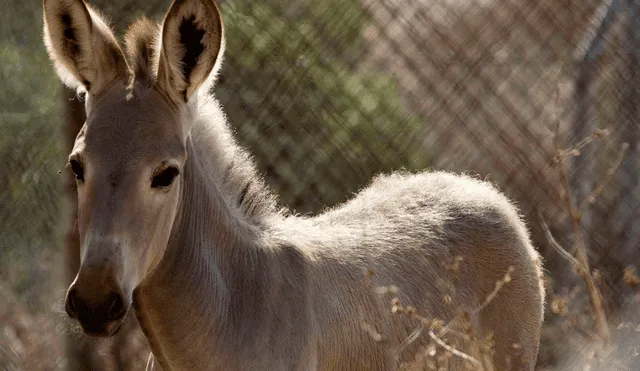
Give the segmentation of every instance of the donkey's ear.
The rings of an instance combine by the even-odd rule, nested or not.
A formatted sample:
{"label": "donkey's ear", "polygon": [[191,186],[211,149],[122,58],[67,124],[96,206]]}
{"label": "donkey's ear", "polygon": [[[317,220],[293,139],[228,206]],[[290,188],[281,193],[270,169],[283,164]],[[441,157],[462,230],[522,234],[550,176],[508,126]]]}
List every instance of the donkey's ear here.
{"label": "donkey's ear", "polygon": [[158,68],[158,85],[168,93],[172,98],[182,101],[188,101],[198,89],[210,89],[221,63],[224,48],[223,25],[219,11],[213,0],[175,0],[164,19],[162,30],[161,45]]}
{"label": "donkey's ear", "polygon": [[51,58],[55,65],[57,73],[63,82],[70,87],[75,88],[84,87],[90,94],[96,94],[110,82],[120,78],[127,78],[128,70],[125,58],[113,34],[109,28],[96,12],[86,6],[82,0],[44,0],[43,4],[44,16],[44,40]]}

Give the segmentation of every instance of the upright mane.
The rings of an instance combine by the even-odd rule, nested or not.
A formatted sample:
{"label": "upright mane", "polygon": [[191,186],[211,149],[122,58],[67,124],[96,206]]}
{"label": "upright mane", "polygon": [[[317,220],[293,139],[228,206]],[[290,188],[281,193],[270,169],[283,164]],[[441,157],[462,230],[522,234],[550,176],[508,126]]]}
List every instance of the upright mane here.
{"label": "upright mane", "polygon": [[137,83],[141,83],[147,87],[157,79],[157,70],[160,45],[160,25],[144,17],[142,17],[130,25],[125,35],[125,52],[130,70],[130,90]]}
{"label": "upright mane", "polygon": [[[188,105],[192,112],[193,119],[190,135],[200,162],[206,171],[207,178],[223,195],[229,207],[238,212],[241,219],[252,225],[259,226],[263,224],[265,218],[286,212],[277,206],[277,198],[258,173],[255,162],[246,150],[237,143],[223,111],[218,102],[209,91],[202,91]],[[125,35],[125,49],[130,71],[130,84],[129,89],[130,99],[135,99],[135,95],[142,90],[151,88],[156,81],[159,51],[161,46],[160,37],[161,26],[143,17],[132,24]]]}

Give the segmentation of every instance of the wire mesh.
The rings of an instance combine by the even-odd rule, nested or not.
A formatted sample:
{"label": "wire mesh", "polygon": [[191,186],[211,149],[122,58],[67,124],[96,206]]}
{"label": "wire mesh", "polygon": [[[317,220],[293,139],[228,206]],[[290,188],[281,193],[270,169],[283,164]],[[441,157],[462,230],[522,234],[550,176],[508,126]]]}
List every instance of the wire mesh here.
{"label": "wire mesh", "polygon": [[[535,243],[545,258],[551,303],[558,298],[576,296],[574,288],[584,291],[580,278],[550,245],[540,220],[545,220],[559,243],[572,253],[575,233],[566,197],[583,210],[579,221],[592,269],[597,270],[609,314],[615,323],[634,321],[627,308],[639,305],[637,286],[629,285],[628,273],[639,265],[638,248],[640,243],[639,170],[640,44],[639,2],[631,0],[299,0],[221,1],[227,36],[227,52],[215,91],[240,142],[251,150],[268,183],[279,193],[281,203],[302,214],[317,213],[346,200],[378,174],[402,168],[414,170],[429,168],[472,173],[494,182],[516,202],[528,223]],[[5,160],[0,174],[0,285],[17,298],[11,308],[33,300],[29,312],[49,310],[42,292],[64,293],[64,285],[42,284],[43,277],[54,277],[65,269],[60,258],[65,230],[72,227],[73,207],[60,200],[65,191],[65,155],[74,130],[64,132],[75,111],[64,117],[60,110],[79,104],[73,94],[54,95],[59,90],[40,40],[40,2],[30,0],[11,17],[2,18],[1,76],[4,86],[0,119],[0,153]],[[129,22],[143,13],[159,21],[169,2],[95,1],[114,22],[114,27],[121,32]],[[540,368],[560,365],[568,346],[553,340],[551,329],[543,340],[539,360]],[[554,159],[560,149],[573,148],[601,128],[609,134],[586,145],[564,162],[569,178],[564,188]],[[17,370],[27,353],[4,354],[0,346],[0,365]],[[17,320],[0,309],[3,326],[14,328]],[[127,349],[125,336],[109,349]],[[565,319],[549,318],[547,326],[561,326]],[[123,367],[138,363],[111,361],[113,368]],[[144,341],[135,341],[137,349],[145,348]],[[56,364],[66,364],[62,356],[56,356]],[[576,301],[586,305],[586,296]],[[587,199],[596,192],[593,204]]]}

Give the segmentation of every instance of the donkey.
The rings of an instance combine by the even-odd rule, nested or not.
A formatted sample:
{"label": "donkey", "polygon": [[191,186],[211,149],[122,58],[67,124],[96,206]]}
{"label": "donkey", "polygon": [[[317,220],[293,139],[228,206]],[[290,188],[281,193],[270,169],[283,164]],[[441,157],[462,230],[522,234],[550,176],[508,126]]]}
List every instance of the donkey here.
{"label": "donkey", "polygon": [[[298,216],[278,206],[275,197],[259,176],[252,158],[238,145],[217,101],[209,92],[220,68],[224,47],[224,30],[219,8],[212,0],[174,0],[160,26],[142,18],[129,27],[123,48],[99,14],[81,0],[44,0],[44,40],[60,80],[84,94],[87,119],[76,140],[68,161],[77,179],[78,207],[77,227],[81,242],[81,266],[66,295],[65,310],[90,336],[107,337],[116,334],[131,306],[152,348],[148,369],[175,370],[391,370],[428,350],[434,337],[423,335],[407,340],[420,322],[391,310],[391,298],[381,296],[376,287],[395,285],[400,302],[413,306],[422,317],[448,322],[467,312],[476,337],[493,337],[492,369],[534,370],[543,315],[544,291],[541,278],[541,260],[515,207],[489,183],[467,176],[433,171],[380,175],[350,201],[316,216]],[[451,369],[462,369],[462,352],[471,358],[478,350],[452,327],[449,345],[438,341],[437,355],[455,348]],[[511,280],[496,292],[496,283],[511,269]]]}

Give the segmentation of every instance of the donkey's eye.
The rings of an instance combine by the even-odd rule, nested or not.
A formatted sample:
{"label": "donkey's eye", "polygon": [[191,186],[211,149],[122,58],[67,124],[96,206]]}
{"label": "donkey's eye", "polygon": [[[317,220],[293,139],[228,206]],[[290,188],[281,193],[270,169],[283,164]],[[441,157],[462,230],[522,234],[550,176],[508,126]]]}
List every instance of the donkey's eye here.
{"label": "donkey's eye", "polygon": [[84,182],[84,170],[82,164],[77,160],[73,160],[73,159],[69,162],[73,171],[78,182]]}
{"label": "donkey's eye", "polygon": [[151,187],[154,188],[164,188],[170,186],[176,177],[179,173],[179,171],[176,167],[170,166],[154,176],[152,180]]}

